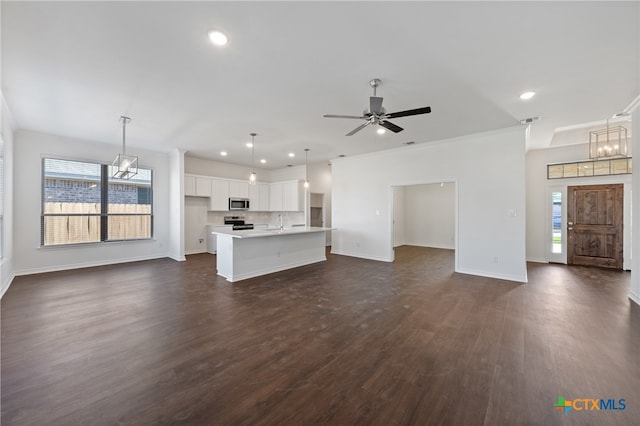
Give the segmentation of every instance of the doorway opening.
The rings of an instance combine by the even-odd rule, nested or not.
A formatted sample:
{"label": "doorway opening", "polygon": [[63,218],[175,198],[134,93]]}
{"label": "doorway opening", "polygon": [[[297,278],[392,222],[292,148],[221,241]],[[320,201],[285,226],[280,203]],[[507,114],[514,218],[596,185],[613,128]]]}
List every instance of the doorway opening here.
{"label": "doorway opening", "polygon": [[315,227],[323,227],[325,222],[324,217],[324,193],[310,193],[310,226]]}
{"label": "doorway opening", "polygon": [[[392,187],[392,248],[405,245],[450,250],[456,251],[457,241],[457,184],[453,181],[397,186]],[[457,251],[454,256],[457,266]]]}

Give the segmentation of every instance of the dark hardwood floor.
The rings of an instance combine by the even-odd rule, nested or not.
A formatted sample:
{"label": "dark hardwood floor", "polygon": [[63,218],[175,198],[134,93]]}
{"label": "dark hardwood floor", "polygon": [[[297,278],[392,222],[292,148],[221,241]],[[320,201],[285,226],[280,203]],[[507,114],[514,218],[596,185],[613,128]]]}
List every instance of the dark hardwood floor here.
{"label": "dark hardwood floor", "polygon": [[[628,300],[630,273],[593,268],[530,264],[528,285],[453,273],[453,251],[400,246],[393,264],[329,255],[328,261],[232,284],[215,275],[214,255],[191,255],[186,262],[161,260],[17,277],[1,302],[1,425],[109,425],[113,424],[264,425],[640,425],[640,308]],[[625,399],[626,410],[570,411],[565,414],[553,407],[560,395],[566,399]]]}

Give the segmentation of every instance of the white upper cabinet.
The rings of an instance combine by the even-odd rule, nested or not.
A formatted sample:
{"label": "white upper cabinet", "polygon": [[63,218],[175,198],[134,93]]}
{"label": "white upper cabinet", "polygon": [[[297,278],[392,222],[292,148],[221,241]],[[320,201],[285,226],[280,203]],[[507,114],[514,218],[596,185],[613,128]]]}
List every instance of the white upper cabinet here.
{"label": "white upper cabinet", "polygon": [[249,198],[251,211],[294,212],[304,211],[305,205],[305,191],[302,181],[290,181],[270,183],[258,183],[251,185],[246,181],[184,174],[184,196],[209,197],[208,211],[229,211],[229,198]]}
{"label": "white upper cabinet", "polygon": [[211,197],[211,179],[204,177],[196,177],[196,196],[201,197]]}
{"label": "white upper cabinet", "polygon": [[250,211],[270,211],[270,185],[266,183],[257,183],[254,185],[249,185]]}
{"label": "white upper cabinet", "polygon": [[282,188],[282,183],[270,183],[270,194],[269,211],[283,211],[282,206],[283,197]]}
{"label": "white upper cabinet", "polygon": [[211,192],[208,211],[229,211],[229,190],[230,188],[229,181],[225,179],[211,178]]}
{"label": "white upper cabinet", "polygon": [[299,181],[295,181],[291,182],[283,182],[283,211],[304,211],[304,192],[305,194],[303,183]]}
{"label": "white upper cabinet", "polygon": [[185,175],[184,178],[184,195],[187,196],[196,196],[196,177],[194,176]]}
{"label": "white upper cabinet", "polygon": [[210,197],[211,193],[211,179],[207,177],[187,175],[184,176],[184,196]]}
{"label": "white upper cabinet", "polygon": [[249,198],[249,183],[243,181],[229,180],[229,197],[236,198]]}
{"label": "white upper cabinet", "polygon": [[270,211],[304,211],[304,189],[302,181],[289,181],[287,182],[270,183]]}

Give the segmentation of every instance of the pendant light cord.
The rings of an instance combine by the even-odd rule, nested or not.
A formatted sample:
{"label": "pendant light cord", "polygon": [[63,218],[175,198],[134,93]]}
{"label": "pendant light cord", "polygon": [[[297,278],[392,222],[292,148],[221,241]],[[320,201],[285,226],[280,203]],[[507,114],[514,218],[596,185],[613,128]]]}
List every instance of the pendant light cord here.
{"label": "pendant light cord", "polygon": [[125,141],[126,135],[126,126],[127,122],[131,120],[130,118],[125,116],[121,116],[122,124],[123,122],[122,134],[122,138],[123,142],[122,143],[123,147],[122,151],[123,155],[126,155]]}

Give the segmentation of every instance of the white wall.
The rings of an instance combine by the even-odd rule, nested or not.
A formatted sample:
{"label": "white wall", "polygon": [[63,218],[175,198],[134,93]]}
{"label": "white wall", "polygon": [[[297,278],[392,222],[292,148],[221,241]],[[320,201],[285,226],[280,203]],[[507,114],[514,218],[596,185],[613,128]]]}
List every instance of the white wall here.
{"label": "white wall", "polygon": [[[271,182],[278,182],[294,180],[305,180],[305,168],[304,164],[299,166],[285,167],[285,168],[270,170],[270,174]],[[312,181],[312,180],[310,175],[309,180]]]}
{"label": "white wall", "polygon": [[447,182],[438,184],[422,185],[413,185],[404,187],[404,232],[404,244],[410,245],[448,249],[455,249],[455,183]]}
{"label": "white wall", "polygon": [[14,219],[13,211],[14,187],[13,171],[14,143],[14,133],[15,125],[9,109],[4,98],[0,92],[1,104],[1,131],[4,144],[3,177],[3,206],[4,210],[2,228],[2,259],[0,259],[0,296],[1,298],[9,287],[14,277],[13,223]]}
{"label": "white wall", "polygon": [[[622,175],[595,177],[559,179],[547,180],[547,164],[563,162],[580,161],[589,161],[588,144],[578,144],[561,147],[529,151],[526,156],[527,240],[527,257],[528,261],[543,262],[548,262],[548,233],[551,227],[550,205],[548,200],[549,188],[564,188],[566,193],[566,186],[608,184],[619,183],[624,185],[624,224],[631,224],[631,181],[631,175]],[[624,269],[631,269],[631,226],[624,226],[623,244],[624,264]]]}
{"label": "white wall", "polygon": [[134,150],[130,154],[139,156],[140,167],[153,169],[154,188],[153,195],[154,229],[154,238],[150,240],[77,245],[73,246],[40,248],[41,183],[41,157],[48,156],[89,161],[110,162],[121,149],[119,143],[104,144],[20,130],[14,133],[14,167],[19,177],[14,184],[14,210],[20,213],[14,216],[14,229],[19,230],[14,241],[14,267],[16,275],[97,265],[164,257],[168,255],[170,247],[170,181],[169,158],[167,154],[150,151]]}
{"label": "white wall", "polygon": [[[233,179],[248,180],[251,169],[250,167],[215,161],[184,155],[184,173]],[[256,167],[257,180],[260,182],[271,182],[271,171]]]}
{"label": "white wall", "polygon": [[405,225],[404,221],[405,217],[405,187],[393,187],[393,225],[394,239],[393,246],[397,247],[405,244]]}
{"label": "white wall", "polygon": [[393,186],[446,182],[457,182],[458,195],[456,261],[457,272],[526,282],[525,241],[525,161],[526,129],[520,126],[436,142],[413,145],[386,151],[334,160],[332,173],[333,225],[337,229],[333,234],[333,253],[386,261],[393,261],[392,220]]}
{"label": "white wall", "polygon": [[[634,164],[632,179],[632,184],[635,189],[635,202],[633,203],[632,222],[634,225],[632,231],[632,238],[633,244],[632,249],[631,272],[631,279],[630,298],[636,303],[640,305],[640,161],[636,158]],[[633,151],[640,154],[640,108],[636,102],[636,106],[632,114],[632,134],[638,136],[632,137]]]}
{"label": "white wall", "polygon": [[[185,217],[185,254],[204,253],[208,247],[206,246],[208,236],[206,232],[208,199],[199,197],[185,197],[184,201],[185,207],[184,213]],[[224,223],[221,219],[220,223]]]}
{"label": "white wall", "polygon": [[169,155],[169,207],[169,248],[168,255],[175,260],[180,261],[186,260],[184,256],[185,254],[185,241],[184,234],[185,230],[184,211],[184,151],[179,149],[173,149]]}

